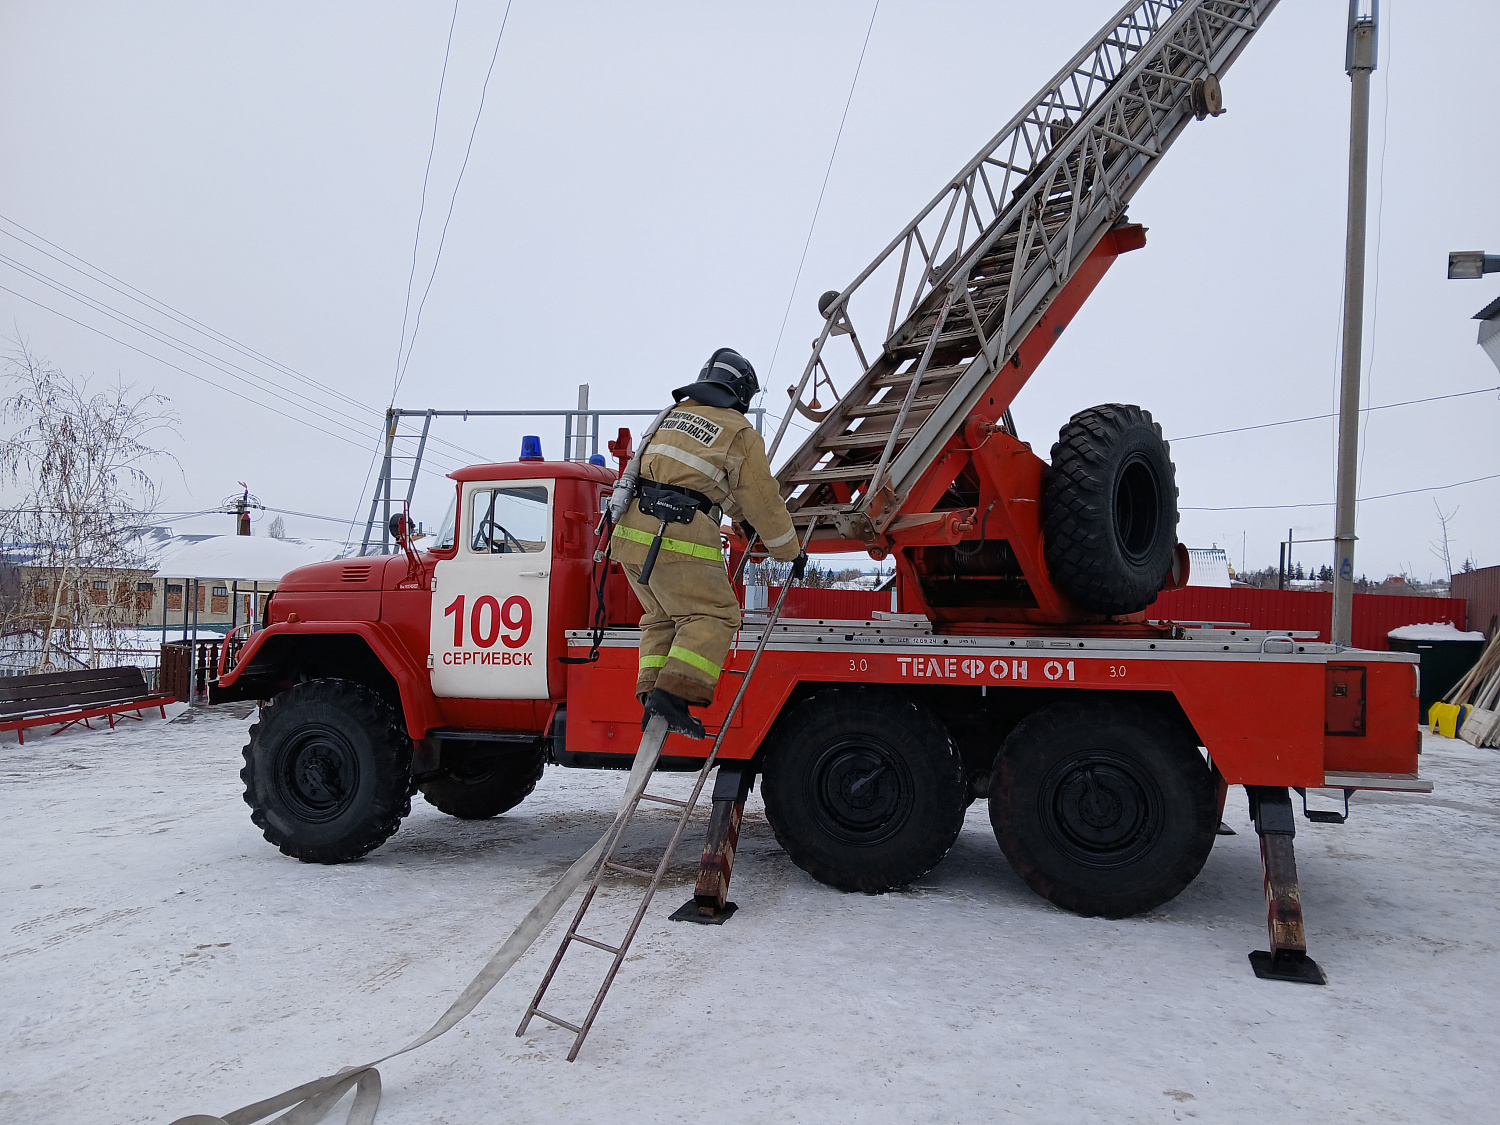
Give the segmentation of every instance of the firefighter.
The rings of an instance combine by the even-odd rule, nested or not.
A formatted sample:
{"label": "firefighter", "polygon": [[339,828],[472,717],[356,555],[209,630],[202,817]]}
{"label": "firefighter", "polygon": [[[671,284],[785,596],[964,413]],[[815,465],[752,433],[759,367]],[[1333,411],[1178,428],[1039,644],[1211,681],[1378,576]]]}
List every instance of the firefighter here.
{"label": "firefighter", "polygon": [[644,439],[636,493],[613,531],[611,555],[621,563],[642,606],[637,694],[644,706],[642,729],[655,713],[665,716],[670,731],[703,739],[705,729],[687,708],[709,706],[734,635],[741,625],[740,607],[727,575],[721,545],[721,518],[727,514],[748,537],[758,532],[767,551],[777,560],[793,562],[792,579],[802,578],[807,561],[769,465],[763,441],[744,414],[759,388],[753,366],[733,349],[720,348],[703,367],[696,382],[672,392],[676,404]]}

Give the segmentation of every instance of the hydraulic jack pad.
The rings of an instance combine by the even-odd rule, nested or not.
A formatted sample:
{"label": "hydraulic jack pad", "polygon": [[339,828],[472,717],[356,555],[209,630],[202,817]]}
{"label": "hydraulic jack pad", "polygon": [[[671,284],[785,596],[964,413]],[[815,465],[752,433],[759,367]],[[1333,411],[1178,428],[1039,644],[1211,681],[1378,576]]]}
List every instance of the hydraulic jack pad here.
{"label": "hydraulic jack pad", "polygon": [[1327,985],[1326,976],[1314,960],[1306,955],[1284,955],[1278,960],[1271,952],[1258,950],[1250,953],[1248,957],[1257,978],[1320,985]]}
{"label": "hydraulic jack pad", "polygon": [[722,925],[737,911],[737,904],[733,902],[726,902],[722,911],[712,911],[702,914],[700,906],[696,899],[690,899],[670,915],[669,919],[674,921],[689,922],[705,925]]}

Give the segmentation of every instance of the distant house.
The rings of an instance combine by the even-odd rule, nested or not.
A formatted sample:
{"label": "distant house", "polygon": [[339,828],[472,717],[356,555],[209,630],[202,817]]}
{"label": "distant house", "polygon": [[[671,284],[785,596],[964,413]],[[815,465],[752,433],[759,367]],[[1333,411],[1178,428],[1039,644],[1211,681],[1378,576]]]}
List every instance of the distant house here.
{"label": "distant house", "polygon": [[66,610],[64,616],[120,628],[182,627],[185,622],[211,627],[242,623],[260,614],[266,599],[288,571],[308,564],[342,557],[350,551],[342,541],[174,533],[170,528],[154,527],[141,532],[131,553],[141,560],[139,567],[94,568],[62,578],[55,567],[44,566],[35,552],[20,544],[6,551],[7,581],[13,585],[21,612],[12,627],[39,628],[51,617],[59,581],[65,581],[61,604]]}

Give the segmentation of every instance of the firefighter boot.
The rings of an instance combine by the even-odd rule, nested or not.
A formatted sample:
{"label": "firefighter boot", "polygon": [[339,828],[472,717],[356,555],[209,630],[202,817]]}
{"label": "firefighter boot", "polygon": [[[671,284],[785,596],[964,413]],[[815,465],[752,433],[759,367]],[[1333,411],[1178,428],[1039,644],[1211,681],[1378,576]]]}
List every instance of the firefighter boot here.
{"label": "firefighter boot", "polygon": [[695,739],[703,739],[707,735],[701,722],[690,714],[687,702],[681,697],[660,689],[654,689],[645,701],[642,723],[643,732],[652,715],[660,715],[667,719],[669,732],[682,734]]}

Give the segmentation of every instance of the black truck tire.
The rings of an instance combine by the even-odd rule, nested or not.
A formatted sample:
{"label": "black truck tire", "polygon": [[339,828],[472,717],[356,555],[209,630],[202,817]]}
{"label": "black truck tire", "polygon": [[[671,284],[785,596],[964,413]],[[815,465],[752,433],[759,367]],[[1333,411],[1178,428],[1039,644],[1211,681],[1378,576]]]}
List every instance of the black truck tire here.
{"label": "black truck tire", "polygon": [[[533,791],[545,768],[545,744],[540,741],[533,745],[470,743],[462,756],[436,774],[420,779],[418,787],[426,801],[442,812],[460,819],[477,820],[492,818],[517,806]],[[444,744],[445,757],[450,752]]]}
{"label": "black truck tire", "polygon": [[846,891],[881,892],[907,885],[931,870],[949,852],[962,826],[968,795],[961,757],[946,728],[928,710],[900,696],[859,688],[828,689],[799,703],[779,721],[768,740],[763,767],[763,793],[767,817],[777,839],[794,863],[819,881]]}
{"label": "black truck tire", "polygon": [[1175,472],[1168,445],[1149,413],[1134,405],[1108,404],[1076,413],[1062,429],[1043,478],[1042,513],[1044,555],[1053,584],[1074,604],[1091,612],[1112,615],[1135,613],[1152,604],[1171,573],[1178,518]]}
{"label": "black truck tire", "polygon": [[413,746],[399,713],[376,692],[355,682],[331,678],[305,681],[276,696],[251,728],[240,776],[245,785],[244,798],[252,810],[252,821],[283,853],[303,861],[328,864],[347,862],[369,853],[394,834],[410,809],[410,767]]}
{"label": "black truck tire", "polygon": [[990,815],[996,838],[1013,869],[1033,890],[1060,907],[1082,915],[1121,918],[1151,910],[1178,895],[1200,872],[1214,843],[1218,822],[1216,785],[1191,733],[1156,710],[1133,702],[1100,700],[1088,702],[1060,702],[1031,713],[1010,732],[997,758],[990,795]]}

